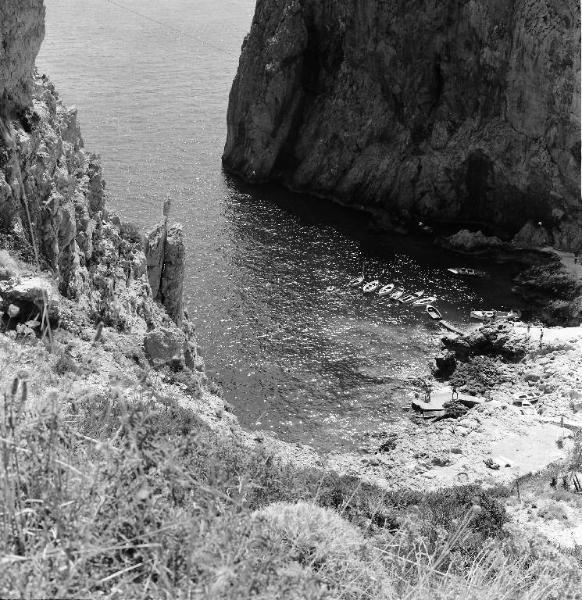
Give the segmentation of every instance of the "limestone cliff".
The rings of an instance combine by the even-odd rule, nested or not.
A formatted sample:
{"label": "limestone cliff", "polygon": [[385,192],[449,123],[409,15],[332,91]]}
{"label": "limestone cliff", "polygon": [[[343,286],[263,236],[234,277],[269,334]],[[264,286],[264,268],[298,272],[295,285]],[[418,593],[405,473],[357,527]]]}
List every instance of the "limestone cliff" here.
{"label": "limestone cliff", "polygon": [[7,108],[18,109],[29,105],[32,91],[32,77],[35,59],[43,39],[45,30],[44,21],[45,8],[42,0],[1,0],[0,5],[0,106],[4,112]]}
{"label": "limestone cliff", "polygon": [[275,0],[258,0],[251,30],[244,43],[228,109],[228,134],[223,159],[224,167],[251,182],[280,181],[289,187],[368,209],[388,221],[480,222],[506,238],[514,235],[528,220],[543,221],[548,236],[558,246],[573,249],[582,247],[582,209],[580,195],[580,6],[573,0]]}
{"label": "limestone cliff", "polygon": [[[133,335],[144,348],[152,364],[187,371],[197,383],[204,382],[203,365],[192,335],[193,326],[183,317],[182,293],[184,272],[184,244],[180,226],[164,227],[163,253],[159,258],[160,277],[153,295],[148,276],[148,259],[142,235],[133,225],[125,223],[107,210],[101,167],[97,156],[85,150],[75,109],[64,106],[48,77],[34,75],[34,62],[44,34],[44,0],[3,0],[0,7],[0,331],[14,332],[17,326],[44,318],[36,332],[45,327],[45,308],[51,325],[79,333],[101,322],[115,330]],[[21,258],[28,267],[15,268],[16,263],[6,250]]]}

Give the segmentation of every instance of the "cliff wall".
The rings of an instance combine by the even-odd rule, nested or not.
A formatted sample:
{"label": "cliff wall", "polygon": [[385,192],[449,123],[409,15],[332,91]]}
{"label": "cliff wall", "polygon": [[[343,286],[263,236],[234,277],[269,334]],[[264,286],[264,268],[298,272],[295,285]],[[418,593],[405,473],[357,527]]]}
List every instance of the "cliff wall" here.
{"label": "cliff wall", "polygon": [[42,43],[45,31],[44,20],[45,10],[43,0],[1,0],[0,5],[0,107],[3,112],[9,109],[16,109],[28,106],[31,100],[32,86],[32,74],[34,70],[35,59]]}
{"label": "cliff wall", "polygon": [[550,240],[559,247],[574,249],[582,247],[582,207],[580,199],[580,6],[575,0],[281,0],[258,0],[251,30],[244,42],[237,75],[232,86],[228,111],[228,134],[223,157],[224,167],[250,182],[280,181],[289,187],[368,209],[389,222],[417,220],[484,224],[509,239],[529,220],[542,221]]}
{"label": "cliff wall", "polygon": [[[150,284],[153,275],[150,255],[142,234],[132,224],[124,223],[106,208],[105,185],[98,157],[85,150],[75,108],[65,107],[48,77],[34,74],[34,62],[44,34],[44,0],[2,0],[0,6],[0,332],[15,332],[19,326],[31,322],[46,311],[51,323],[76,334],[101,322],[112,330],[130,334],[153,365],[186,372],[185,379],[199,387],[207,380],[193,335],[193,327],[184,316],[182,297],[184,270],[184,244],[180,226],[169,226],[166,212],[163,223],[163,251],[156,263],[159,293],[153,294]],[[24,267],[17,267],[13,257],[24,259]]]}

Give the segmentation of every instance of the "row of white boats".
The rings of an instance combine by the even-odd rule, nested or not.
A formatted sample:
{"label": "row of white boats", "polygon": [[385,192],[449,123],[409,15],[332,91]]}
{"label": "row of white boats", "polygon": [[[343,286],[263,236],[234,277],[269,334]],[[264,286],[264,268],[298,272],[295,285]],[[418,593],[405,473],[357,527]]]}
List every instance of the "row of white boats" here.
{"label": "row of white boats", "polygon": [[410,304],[417,307],[424,307],[429,316],[435,320],[439,320],[443,317],[433,304],[436,300],[436,296],[424,296],[424,290],[412,292],[408,292],[402,287],[395,283],[391,283],[384,285],[377,279],[366,283],[363,275],[350,281],[349,286],[355,288],[361,288],[365,294],[371,294],[377,292],[379,296],[386,297],[390,300],[404,304]]}
{"label": "row of white boats", "polygon": [[[432,304],[437,300],[437,296],[424,296],[424,290],[412,292],[408,292],[401,286],[396,283],[391,283],[384,285],[377,279],[367,282],[363,275],[353,279],[349,282],[349,286],[353,288],[361,288],[365,294],[371,294],[377,292],[379,297],[386,297],[390,300],[404,304],[409,304],[416,307],[424,307],[428,315],[434,320],[441,320],[442,316],[437,308]],[[482,321],[487,321],[497,319],[517,319],[522,315],[517,311],[502,311],[492,310],[488,311],[480,310],[471,310],[470,315],[471,319]]]}

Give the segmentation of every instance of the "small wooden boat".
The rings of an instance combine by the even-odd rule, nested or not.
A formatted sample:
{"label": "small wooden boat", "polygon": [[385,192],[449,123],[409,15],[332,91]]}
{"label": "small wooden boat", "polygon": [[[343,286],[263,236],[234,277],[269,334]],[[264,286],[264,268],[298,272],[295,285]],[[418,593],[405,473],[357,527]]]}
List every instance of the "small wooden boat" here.
{"label": "small wooden boat", "polygon": [[442,319],[442,315],[441,314],[436,307],[435,307],[431,305],[427,305],[426,307],[426,311],[430,318],[437,321]]}
{"label": "small wooden boat", "polygon": [[388,295],[392,293],[395,287],[395,283],[391,283],[382,287],[381,287],[378,293],[379,296],[383,296]]}
{"label": "small wooden boat", "polygon": [[431,296],[427,297],[422,297],[418,299],[413,301],[413,306],[424,306],[429,305],[436,301],[437,300],[436,296]]}
{"label": "small wooden boat", "polygon": [[448,271],[453,274],[459,276],[483,277],[487,274],[485,272],[470,268],[459,267],[457,268],[449,268]]}
{"label": "small wooden boat", "polygon": [[424,290],[423,290],[408,294],[400,298],[399,299],[398,301],[403,304],[412,302],[417,299],[421,297],[424,293]]}
{"label": "small wooden boat", "polygon": [[365,286],[364,284],[363,291],[365,293],[371,293],[377,291],[380,286],[381,285],[379,280],[374,280],[370,282],[368,282]]}
{"label": "small wooden boat", "polygon": [[392,300],[397,300],[405,294],[405,290],[402,288],[398,288],[388,297]]}
{"label": "small wooden boat", "polygon": [[348,284],[349,288],[350,287],[356,288],[361,286],[365,281],[365,278],[362,274],[362,276],[352,279]]}

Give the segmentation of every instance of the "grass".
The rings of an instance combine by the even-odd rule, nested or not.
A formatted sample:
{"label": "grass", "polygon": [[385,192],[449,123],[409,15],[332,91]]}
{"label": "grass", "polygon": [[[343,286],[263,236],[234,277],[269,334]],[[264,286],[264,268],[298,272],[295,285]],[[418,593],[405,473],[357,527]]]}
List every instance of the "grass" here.
{"label": "grass", "polygon": [[260,449],[251,450],[233,437],[220,437],[201,422],[195,414],[170,402],[164,407],[149,401],[127,401],[106,392],[79,399],[52,393],[40,407],[31,400],[25,378],[15,377],[3,400],[0,423],[0,598],[60,597],[149,598],[456,598],[566,598],[576,579],[574,558],[554,564],[528,548],[517,548],[506,532],[505,489],[487,492],[473,485],[427,495],[417,491],[388,493],[354,479],[285,464]]}

